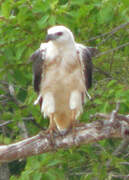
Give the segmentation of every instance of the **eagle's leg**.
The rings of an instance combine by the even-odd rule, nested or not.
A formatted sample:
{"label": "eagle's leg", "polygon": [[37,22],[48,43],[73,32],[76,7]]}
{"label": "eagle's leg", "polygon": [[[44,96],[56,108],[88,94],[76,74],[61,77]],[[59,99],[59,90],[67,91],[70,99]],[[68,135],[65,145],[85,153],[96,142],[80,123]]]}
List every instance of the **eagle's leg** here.
{"label": "eagle's leg", "polygon": [[71,119],[72,117],[72,123],[71,125],[73,136],[77,135],[76,134],[76,129],[75,129],[77,125],[76,114],[77,114],[77,110],[75,109],[73,109],[72,111],[72,115]]}
{"label": "eagle's leg", "polygon": [[72,122],[71,127],[72,131],[73,139],[75,139],[77,130],[77,127],[82,127],[82,123],[78,123],[80,122],[76,119],[78,113],[79,115],[80,113],[81,112],[77,109],[73,109],[72,112]]}
{"label": "eagle's leg", "polygon": [[54,113],[50,114],[50,120],[49,127],[47,131],[48,133],[53,134],[54,133],[56,129],[56,125],[54,119]]}
{"label": "eagle's leg", "polygon": [[72,127],[75,127],[76,123],[76,109],[73,109],[72,112]]}
{"label": "eagle's leg", "polygon": [[50,117],[50,121],[48,129],[46,131],[42,131],[41,130],[40,135],[44,137],[45,136],[49,135],[50,141],[52,146],[53,145],[54,147],[54,132],[56,132],[56,126],[54,120],[54,113],[52,113],[51,115],[50,113],[49,119]]}
{"label": "eagle's leg", "polygon": [[55,131],[56,133],[56,125],[54,121],[54,113],[53,113],[49,115],[49,118],[50,120],[48,129],[44,131],[42,131],[42,134],[47,135],[48,134],[52,135]]}
{"label": "eagle's leg", "polygon": [[[77,127],[81,127],[85,125],[86,124],[82,122],[80,123],[76,118],[77,115],[79,110],[75,109],[73,110],[72,111],[72,128],[75,129]],[[80,113],[79,112],[79,114],[80,114]]]}
{"label": "eagle's leg", "polygon": [[50,121],[49,126],[47,130],[47,133],[49,133],[51,144],[54,145],[54,134],[56,127],[54,120],[54,113],[52,113],[51,115],[50,113],[49,119],[50,117]]}

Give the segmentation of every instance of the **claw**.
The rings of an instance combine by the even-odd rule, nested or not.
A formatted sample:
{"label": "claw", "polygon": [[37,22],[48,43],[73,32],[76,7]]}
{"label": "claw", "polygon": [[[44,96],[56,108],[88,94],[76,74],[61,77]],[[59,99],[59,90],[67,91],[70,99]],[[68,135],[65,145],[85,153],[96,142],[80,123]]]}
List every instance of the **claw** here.
{"label": "claw", "polygon": [[40,134],[41,137],[47,136],[50,140],[51,145],[54,146],[54,137],[55,133],[54,135],[54,130],[50,128],[49,128],[45,131],[41,131]]}
{"label": "claw", "polygon": [[63,136],[67,134],[69,130],[67,129],[63,129],[59,131],[59,133],[62,137]]}

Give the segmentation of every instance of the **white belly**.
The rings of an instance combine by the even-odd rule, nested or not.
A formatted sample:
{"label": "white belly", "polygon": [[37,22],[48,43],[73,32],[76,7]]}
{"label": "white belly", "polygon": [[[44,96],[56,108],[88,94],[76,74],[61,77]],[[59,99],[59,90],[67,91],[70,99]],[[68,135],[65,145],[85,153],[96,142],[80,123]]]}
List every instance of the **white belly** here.
{"label": "white belly", "polygon": [[46,72],[45,76],[42,81],[40,93],[43,97],[43,105],[42,110],[45,114],[45,115],[49,116],[49,114],[56,112],[69,113],[70,115],[71,111],[71,110],[78,109],[78,111],[79,113],[82,109],[82,103],[83,105],[82,98],[82,93],[85,94],[85,86],[80,69],[81,68],[74,68],[74,70],[70,67],[66,65],[65,68],[60,66],[55,65],[57,64],[52,64],[54,65]]}

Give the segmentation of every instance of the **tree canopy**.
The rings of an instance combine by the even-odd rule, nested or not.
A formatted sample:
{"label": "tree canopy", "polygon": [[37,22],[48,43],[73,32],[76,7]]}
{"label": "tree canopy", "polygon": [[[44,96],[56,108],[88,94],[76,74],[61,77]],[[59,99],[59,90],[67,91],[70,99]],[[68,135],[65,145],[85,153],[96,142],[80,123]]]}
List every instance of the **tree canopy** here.
{"label": "tree canopy", "polygon": [[[0,144],[9,144],[31,136],[35,135],[40,131],[48,127],[48,120],[42,117],[39,106],[34,106],[33,103],[37,96],[33,89],[32,82],[32,65],[28,60],[31,55],[40,45],[40,43],[44,41],[47,29],[54,25],[64,25],[71,29],[75,36],[76,41],[85,45],[98,48],[99,52],[93,59],[94,70],[93,71],[93,85],[89,92],[92,98],[92,101],[87,101],[84,107],[84,112],[80,118],[81,122],[89,123],[97,120],[97,117],[90,118],[96,113],[109,113],[116,107],[116,103],[120,102],[119,114],[129,115],[129,0],[37,0],[0,0]],[[118,139],[108,138],[95,143],[73,147],[67,149],[61,149],[43,154],[19,160],[6,164],[10,175],[10,180],[43,180],[56,180],[60,179],[64,180],[68,179],[73,180],[91,180],[95,179],[102,180],[108,180],[128,178],[129,170],[129,152],[128,141]],[[120,146],[121,148],[119,153]]]}

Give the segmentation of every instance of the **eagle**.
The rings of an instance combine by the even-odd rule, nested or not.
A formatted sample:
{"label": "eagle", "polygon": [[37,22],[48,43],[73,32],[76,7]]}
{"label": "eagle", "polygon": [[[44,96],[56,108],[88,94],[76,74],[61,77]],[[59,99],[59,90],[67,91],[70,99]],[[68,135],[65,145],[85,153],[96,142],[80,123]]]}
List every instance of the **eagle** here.
{"label": "eagle", "polygon": [[79,116],[83,109],[83,108],[87,95],[89,99],[90,97],[87,91],[91,86],[92,84],[92,63],[91,58],[96,52],[96,48],[91,48],[75,42],[74,36],[70,29],[62,25],[58,25],[52,27],[48,29],[45,43],[41,43],[40,48],[38,49],[31,55],[30,60],[33,62],[34,88],[38,95],[36,100],[33,104],[40,104],[41,113],[42,113],[44,117],[49,117],[49,127],[47,131],[50,133],[57,132],[64,135],[67,132],[76,124],[77,117]]}

